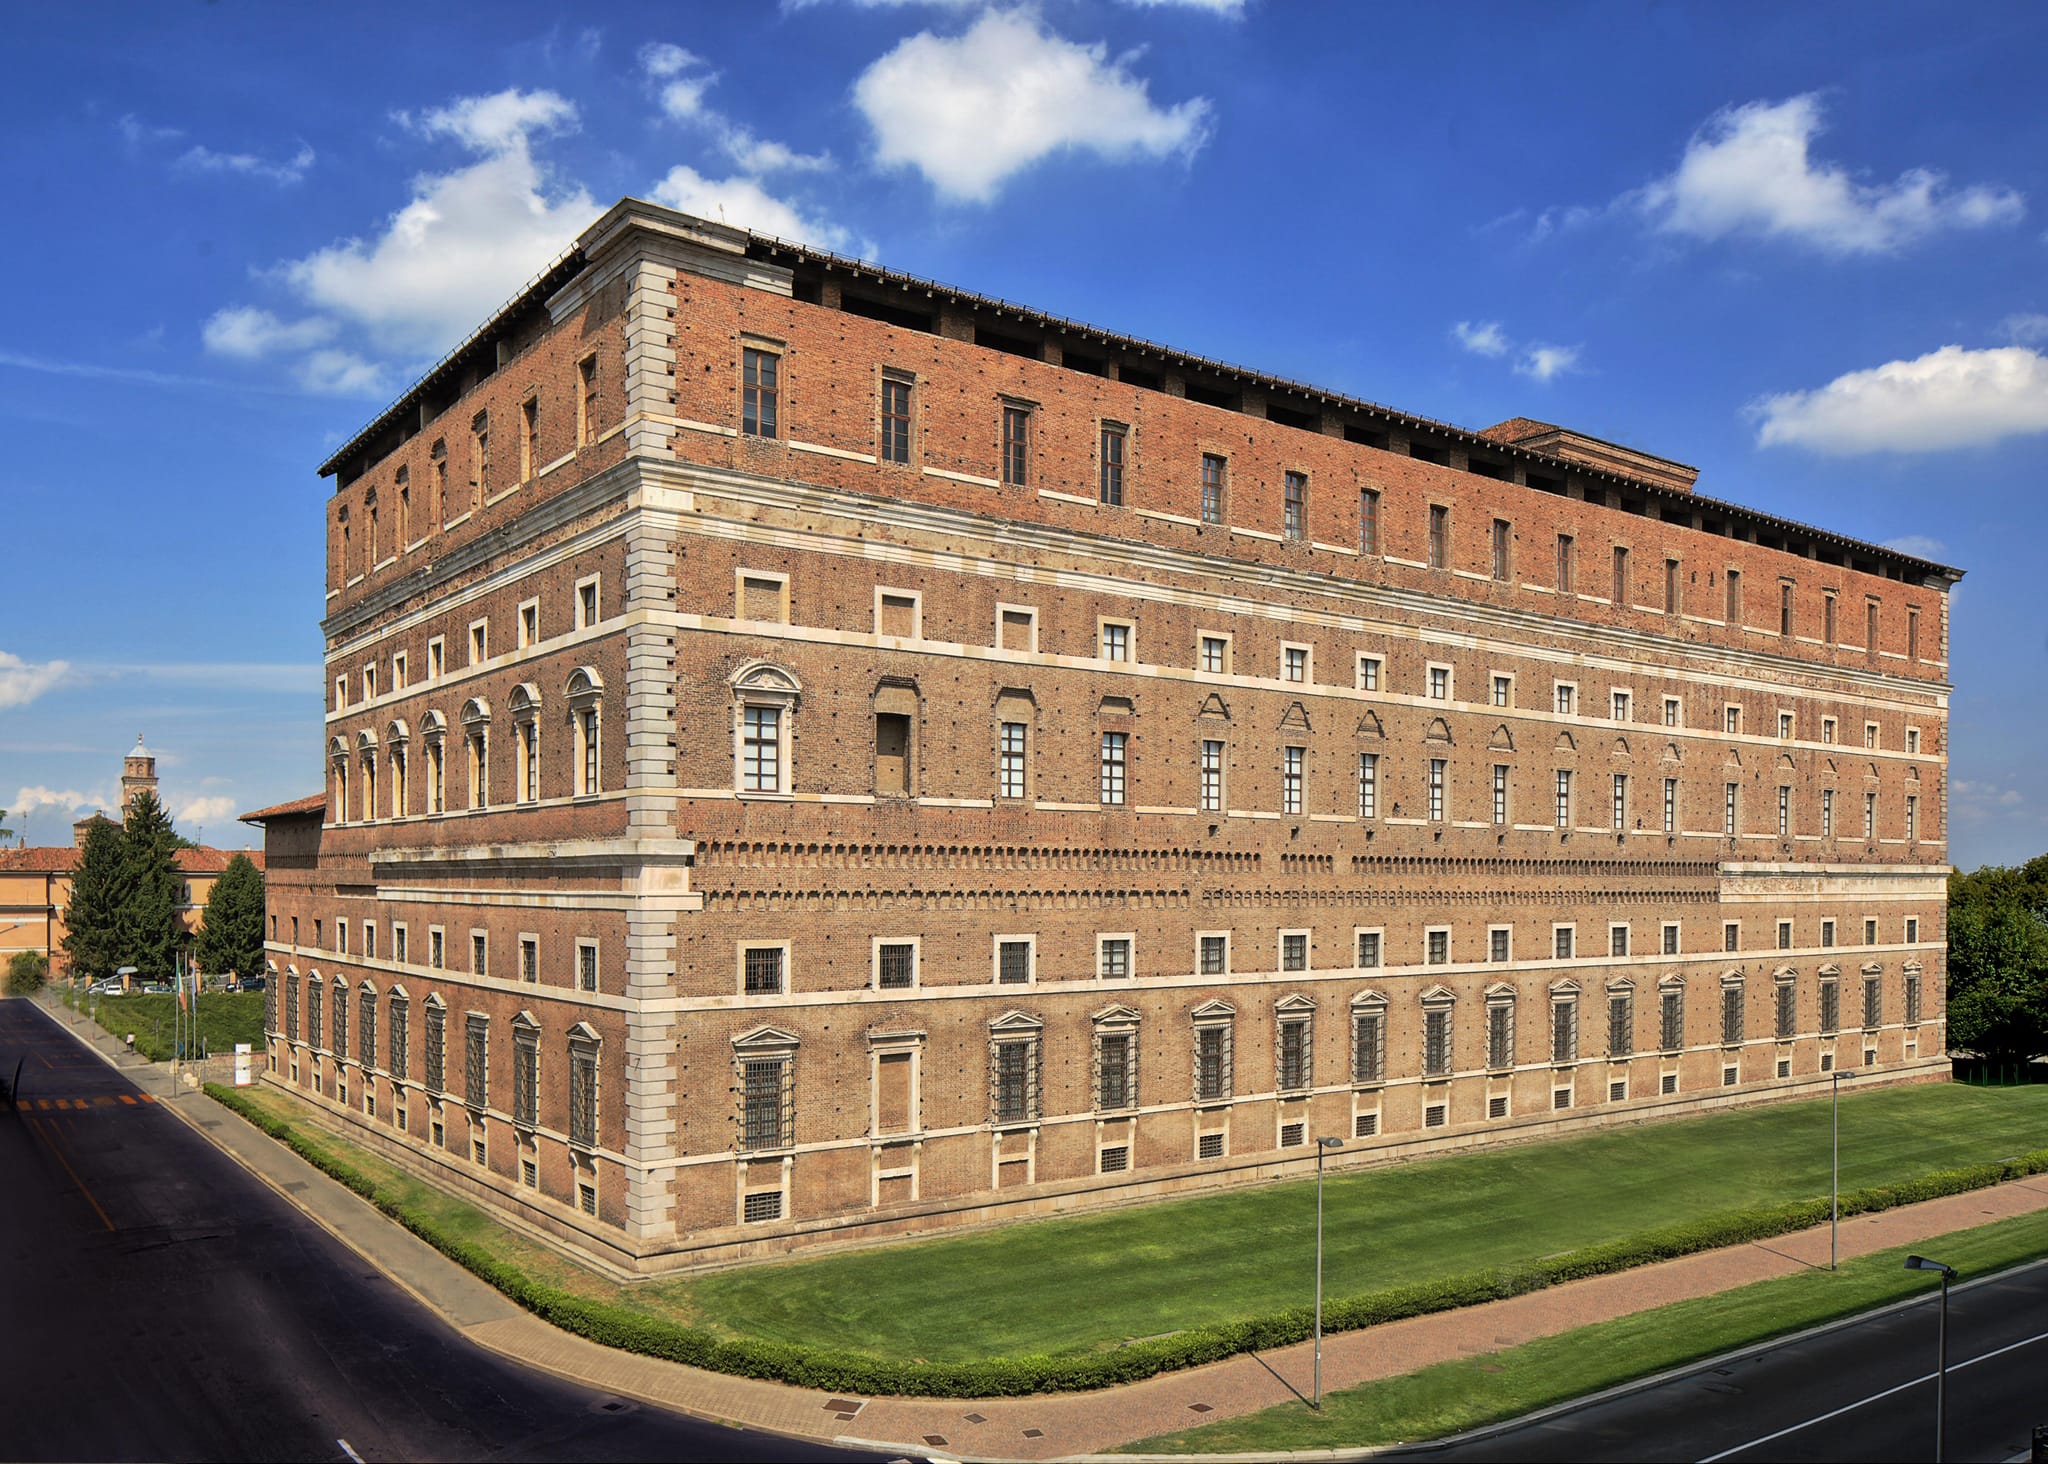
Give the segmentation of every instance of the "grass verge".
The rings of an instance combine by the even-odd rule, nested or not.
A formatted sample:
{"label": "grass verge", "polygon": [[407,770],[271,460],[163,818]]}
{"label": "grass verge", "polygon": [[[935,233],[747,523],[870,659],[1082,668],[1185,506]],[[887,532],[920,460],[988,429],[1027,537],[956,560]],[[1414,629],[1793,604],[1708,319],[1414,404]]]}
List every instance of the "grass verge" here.
{"label": "grass verge", "polygon": [[1297,1404],[1273,1408],[1124,1446],[1129,1454],[1255,1453],[1359,1447],[1430,1440],[1516,1418],[1548,1406],[1930,1291],[1926,1277],[1902,1269],[1909,1250],[1938,1254],[1968,1278],[2048,1256],[2048,1217],[2030,1214],[1852,1259],[1835,1272],[1806,1271],[1600,1323],[1501,1351],[1453,1361],[1326,1395],[1320,1416]]}
{"label": "grass verge", "polygon": [[[119,1037],[135,1034],[135,1050],[151,1062],[171,1059],[176,1019],[176,996],[163,994],[132,994],[85,999],[84,1010],[94,1012],[101,1027]],[[199,1035],[213,1055],[232,1054],[235,1043],[250,1043],[253,1051],[263,1051],[264,993],[206,993],[198,999]],[[67,1005],[71,1004],[69,992],[64,994]]]}
{"label": "grass verge", "polygon": [[[1198,1297],[1208,1320],[1118,1347],[1114,1339],[1135,1313],[1085,1289],[1106,1247],[1149,1280],[1158,1306],[1176,1305],[1205,1284],[1199,1268],[1223,1246],[1278,1274],[1279,1296],[1304,1295],[1307,1265],[1294,1275],[1259,1209],[1313,1204],[1313,1186],[1287,1185],[1094,1217],[1015,1226],[992,1235],[907,1245],[822,1260],[620,1286],[596,1276],[304,1118],[300,1101],[279,1092],[209,1088],[210,1093],[539,1316],[597,1342],[724,1372],[854,1393],[978,1397],[1099,1388],[1305,1339],[1312,1325],[1308,1307],[1271,1307],[1275,1295],[1223,1287],[1224,1311],[1214,1297]],[[1664,1208],[1625,1205],[1650,1182],[1641,1167],[1662,1152],[1686,1153],[1685,1136],[1699,1136],[1691,1163],[1710,1165],[1724,1146],[1748,1139],[1754,1169],[1788,1123],[1786,1106],[1370,1172],[1332,1183],[1332,1252],[1360,1256],[1359,1232],[1370,1229],[1376,1255],[1403,1248],[1401,1196],[1433,1196],[1439,1240],[1405,1252],[1434,1259],[1439,1271],[1395,1287],[1332,1296],[1325,1308],[1325,1330],[1340,1331],[1509,1296],[1569,1280],[1804,1228],[1826,1218],[1826,1198],[1785,1200],[1612,1234],[1615,1210],[1637,1221]],[[1945,1086],[1864,1094],[1844,1104],[1845,1156],[1851,1133],[1904,1135],[1965,1156],[1995,1135],[2007,1149],[2032,1112],[2018,1090],[1972,1091]],[[1607,1176],[1605,1202],[1583,1207],[1579,1229],[1602,1237],[1545,1252],[1560,1229],[1552,1223],[1509,1232],[1512,1215],[1472,1213],[1473,1196],[1585,1168]],[[2048,1170],[2048,1149],[1844,1190],[1843,1214],[1866,1213]],[[848,1345],[848,1323],[882,1304],[922,1308],[929,1273],[972,1280],[941,1309],[949,1355],[932,1356],[885,1330],[869,1329],[870,1346]],[[801,1283],[817,1322],[813,1338],[734,1334],[730,1298],[753,1279],[782,1289]],[[1056,1352],[1004,1310],[1042,1311],[1044,1290],[1085,1325],[1083,1345]],[[1718,1171],[1720,1185],[1742,1195],[1761,1184],[1751,1170]],[[1567,1203],[1556,1187],[1515,1203],[1514,1214]],[[1338,1208],[1343,1184],[1370,1226]],[[1284,1236],[1299,1245],[1310,1231],[1305,1215]],[[980,1349],[961,1355],[961,1333],[981,1336]],[[984,1264],[997,1280],[973,1275]]]}

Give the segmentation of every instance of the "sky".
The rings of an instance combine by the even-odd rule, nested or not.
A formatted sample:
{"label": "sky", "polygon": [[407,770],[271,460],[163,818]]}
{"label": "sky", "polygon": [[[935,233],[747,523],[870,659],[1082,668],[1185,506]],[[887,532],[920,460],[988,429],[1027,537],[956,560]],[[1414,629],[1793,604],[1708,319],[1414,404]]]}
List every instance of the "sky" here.
{"label": "sky", "polygon": [[145,737],[182,832],[230,848],[258,838],[235,814],[321,790],[322,460],[560,252],[603,208],[630,194],[1474,429],[1517,415],[1555,422],[1700,467],[1700,491],[1966,569],[1952,600],[1951,857],[1964,868],[2048,851],[2048,600],[2042,589],[2048,420],[2048,113],[2039,99],[2048,7],[1873,4],[1302,5],[1263,0],[1043,0],[1037,5],[800,0],[744,5],[291,6],[221,1],[36,7],[11,18],[0,195],[15,199],[0,250],[14,292],[0,326],[0,806],[31,843],[66,842],[72,818],[115,805],[122,752]]}

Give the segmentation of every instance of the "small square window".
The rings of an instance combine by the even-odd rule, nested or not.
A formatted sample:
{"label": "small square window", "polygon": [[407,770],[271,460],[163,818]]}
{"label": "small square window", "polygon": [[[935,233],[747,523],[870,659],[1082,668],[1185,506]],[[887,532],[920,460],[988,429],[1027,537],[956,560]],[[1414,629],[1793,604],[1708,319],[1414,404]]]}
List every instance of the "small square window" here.
{"label": "small square window", "polygon": [[538,599],[523,602],[518,606],[517,621],[517,647],[523,649],[537,644],[539,638]]}
{"label": "small square window", "polygon": [[598,992],[600,988],[599,967],[599,946],[595,941],[579,940],[576,945],[578,989],[587,992]]}
{"label": "small square window", "polygon": [[1425,929],[1425,964],[1447,964],[1450,959],[1450,930],[1446,927]]}
{"label": "small square window", "polygon": [[746,995],[779,995],[785,990],[788,949],[787,944],[742,945],[739,949],[741,991]]}
{"label": "small square window", "polygon": [[1130,662],[1133,658],[1134,627],[1130,622],[1104,620],[1099,623],[1099,655],[1101,660],[1113,662]]}
{"label": "small square window", "polygon": [[876,938],[873,944],[874,978],[876,988],[884,990],[914,988],[917,984],[917,968],[918,946],[915,940],[894,940]]}
{"label": "small square window", "polygon": [[1505,708],[1513,705],[1513,678],[1508,675],[1495,673],[1491,678],[1490,700],[1493,706]]}
{"label": "small square window", "polygon": [[1308,646],[1290,644],[1282,646],[1281,676],[1284,681],[1295,683],[1307,683],[1310,679],[1311,650]]}
{"label": "small square window", "polygon": [[478,665],[487,659],[488,647],[487,620],[478,620],[469,626],[469,664]]}
{"label": "small square window", "polygon": [[1202,975],[1216,975],[1227,974],[1229,966],[1228,951],[1229,935],[1220,933],[1198,935],[1198,972]]}
{"label": "small square window", "polygon": [[994,979],[997,984],[1025,985],[1030,983],[1033,976],[1035,941],[1031,936],[999,936],[995,938],[994,957]]}
{"label": "small square window", "polygon": [[1305,931],[1283,931],[1280,937],[1280,971],[1285,972],[1302,972],[1309,969],[1309,933]]}
{"label": "small square window", "polygon": [[1204,633],[1199,638],[1198,664],[1200,670],[1207,674],[1228,674],[1231,666],[1231,640],[1230,636]]}
{"label": "small square window", "polygon": [[1383,662],[1381,657],[1373,655],[1359,655],[1357,662],[1357,688],[1369,692],[1377,692],[1381,689],[1382,681]]}
{"label": "small square window", "polygon": [[1098,975],[1100,979],[1113,980],[1128,979],[1133,973],[1132,957],[1135,937],[1126,934],[1098,936]]}
{"label": "small square window", "polygon": [[1357,966],[1362,969],[1380,968],[1383,932],[1375,929],[1355,931]]}

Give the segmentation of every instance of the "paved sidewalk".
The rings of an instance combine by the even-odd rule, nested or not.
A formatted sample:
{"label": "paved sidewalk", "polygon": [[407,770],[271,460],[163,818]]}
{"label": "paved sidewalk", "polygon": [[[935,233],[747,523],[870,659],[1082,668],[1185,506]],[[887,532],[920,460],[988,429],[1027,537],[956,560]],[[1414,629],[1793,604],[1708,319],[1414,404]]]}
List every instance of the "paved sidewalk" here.
{"label": "paved sidewalk", "polygon": [[[848,1397],[716,1374],[602,1347],[541,1322],[245,1121],[203,1095],[186,1093],[166,1106],[480,1346],[586,1386],[734,1425],[830,1441],[880,1442],[919,1453],[998,1461],[1066,1458],[1295,1400],[1311,1386],[1312,1352],[1308,1342],[1093,1393],[1040,1395],[1021,1399],[953,1400]],[[1826,1264],[1830,1232],[1825,1227],[1567,1284],[1506,1300],[1324,1338],[1324,1384],[1327,1391],[1533,1340],[1584,1325]],[[2038,1178],[1842,1221],[1839,1248],[1845,1259],[2011,1216],[2048,1212],[2048,1180]],[[53,1016],[152,1092],[170,1093],[168,1078],[62,1008],[46,1003]]]}

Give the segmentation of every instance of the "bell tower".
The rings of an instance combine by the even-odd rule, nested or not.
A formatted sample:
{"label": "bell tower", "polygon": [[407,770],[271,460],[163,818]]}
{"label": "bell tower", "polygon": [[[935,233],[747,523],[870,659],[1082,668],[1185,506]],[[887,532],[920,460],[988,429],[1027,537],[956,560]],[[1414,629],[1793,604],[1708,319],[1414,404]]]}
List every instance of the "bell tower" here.
{"label": "bell tower", "polygon": [[124,817],[138,794],[146,790],[153,795],[157,792],[158,782],[155,770],[155,757],[143,744],[142,737],[138,735],[136,746],[125,756],[121,787],[121,807]]}

